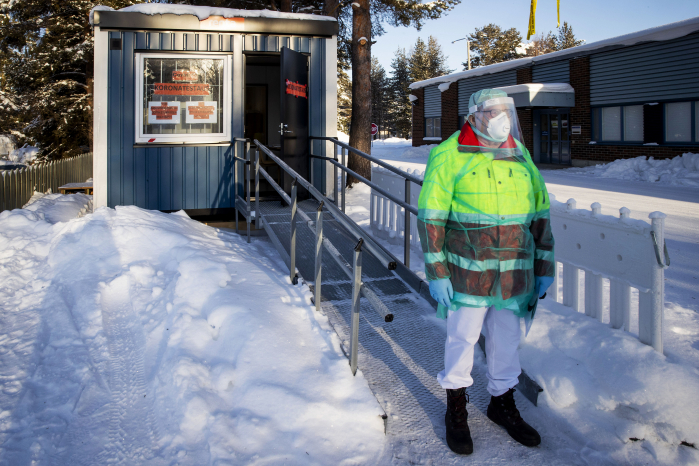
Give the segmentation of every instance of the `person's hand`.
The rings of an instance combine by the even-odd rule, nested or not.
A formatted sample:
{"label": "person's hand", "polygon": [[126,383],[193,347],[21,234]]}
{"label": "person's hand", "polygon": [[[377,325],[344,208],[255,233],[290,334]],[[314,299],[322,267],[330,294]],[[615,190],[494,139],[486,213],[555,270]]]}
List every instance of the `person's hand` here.
{"label": "person's hand", "polygon": [[447,278],[435,280],[429,282],[429,288],[431,296],[439,303],[449,308],[451,304],[451,299],[453,299],[453,287],[451,281]]}
{"label": "person's hand", "polygon": [[537,276],[535,278],[535,289],[539,298],[542,298],[543,296],[554,281],[553,277],[549,277],[545,276],[541,277]]}

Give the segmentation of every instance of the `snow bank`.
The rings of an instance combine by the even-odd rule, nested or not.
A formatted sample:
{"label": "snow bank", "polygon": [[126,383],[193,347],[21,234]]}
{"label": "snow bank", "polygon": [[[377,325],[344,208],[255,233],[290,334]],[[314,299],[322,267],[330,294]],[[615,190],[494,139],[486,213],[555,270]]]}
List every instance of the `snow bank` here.
{"label": "snow bank", "polygon": [[539,407],[550,412],[548,417],[551,428],[574,429],[585,438],[588,447],[597,453],[598,457],[594,464],[651,464],[698,464],[699,450],[681,445],[682,441],[699,446],[699,433],[695,427],[699,416],[699,405],[688,401],[699,397],[699,375],[694,368],[669,362],[667,358],[637,340],[636,336],[610,327],[551,300],[542,300],[537,317],[529,335],[520,345],[520,357],[523,367],[544,389],[539,398]]}
{"label": "snow bank", "polygon": [[0,213],[0,364],[4,390],[0,391],[0,464],[181,464],[375,464],[385,444],[381,411],[361,372],[354,378],[326,317],[315,313],[307,288],[289,285],[276,252],[268,242],[256,240],[250,245],[236,235],[211,228],[180,215],[167,214],[131,207],[103,208],[81,218],[68,219],[67,206],[83,203],[89,197],[80,194],[68,196],[47,195],[26,208]]}
{"label": "snow bank", "polygon": [[581,168],[573,168],[560,170],[561,173],[636,181],[641,181],[681,186],[699,187],[699,154],[691,153],[686,153],[671,159],[661,159],[657,160],[652,157],[648,158],[641,156],[630,159],[621,159],[610,163]]}
{"label": "snow bank", "polygon": [[10,152],[7,159],[11,162],[21,164],[27,164],[35,159],[39,151],[37,147],[25,145],[21,148],[15,149]]}

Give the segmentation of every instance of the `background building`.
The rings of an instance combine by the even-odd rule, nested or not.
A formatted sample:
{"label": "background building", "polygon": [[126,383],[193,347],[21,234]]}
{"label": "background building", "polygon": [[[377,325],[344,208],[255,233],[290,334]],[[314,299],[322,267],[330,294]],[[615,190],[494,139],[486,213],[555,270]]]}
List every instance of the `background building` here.
{"label": "background building", "polygon": [[535,162],[582,166],[642,155],[665,158],[699,150],[699,17],[535,57],[529,57],[477,68],[411,84],[413,99],[413,146],[432,144],[446,139],[461,127],[468,112],[468,100],[472,93],[484,88],[502,88],[515,100],[526,146]]}

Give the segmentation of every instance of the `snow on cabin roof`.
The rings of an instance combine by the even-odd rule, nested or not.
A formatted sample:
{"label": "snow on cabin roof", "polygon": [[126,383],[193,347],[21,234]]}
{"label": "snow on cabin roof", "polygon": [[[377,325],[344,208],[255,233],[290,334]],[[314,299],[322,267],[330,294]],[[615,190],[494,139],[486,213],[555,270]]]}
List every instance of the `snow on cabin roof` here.
{"label": "snow on cabin roof", "polygon": [[123,8],[117,11],[126,12],[136,12],[149,15],[164,14],[187,15],[193,15],[198,17],[200,21],[205,20],[211,16],[222,16],[226,18],[242,17],[255,18],[289,19],[323,21],[336,21],[336,19],[329,16],[300,13],[290,13],[267,10],[248,10],[202,6],[178,5],[151,3],[142,3]]}
{"label": "snow on cabin roof", "polygon": [[582,54],[606,47],[635,45],[641,42],[671,40],[699,31],[699,16],[689,19],[639,31],[550,53],[534,57],[527,57],[476,68],[413,83],[408,88],[415,89],[442,83],[450,83],[466,78],[506,71],[529,65],[541,61],[547,61],[573,54]]}

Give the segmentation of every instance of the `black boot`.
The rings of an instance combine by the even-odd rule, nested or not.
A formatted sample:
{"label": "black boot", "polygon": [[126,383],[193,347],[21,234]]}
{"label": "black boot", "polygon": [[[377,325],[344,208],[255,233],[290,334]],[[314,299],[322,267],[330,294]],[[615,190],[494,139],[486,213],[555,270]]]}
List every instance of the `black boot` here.
{"label": "black boot", "polygon": [[505,428],[510,436],[515,440],[523,445],[532,447],[541,444],[541,438],[537,431],[523,420],[515,405],[513,394],[516,389],[512,389],[500,396],[491,396],[491,400],[487,410],[487,417],[497,424]]}
{"label": "black boot", "polygon": [[445,415],[446,435],[447,444],[452,451],[458,454],[471,454],[473,451],[473,445],[467,421],[468,415],[466,409],[468,397],[463,387],[458,389],[447,389],[447,410]]}

